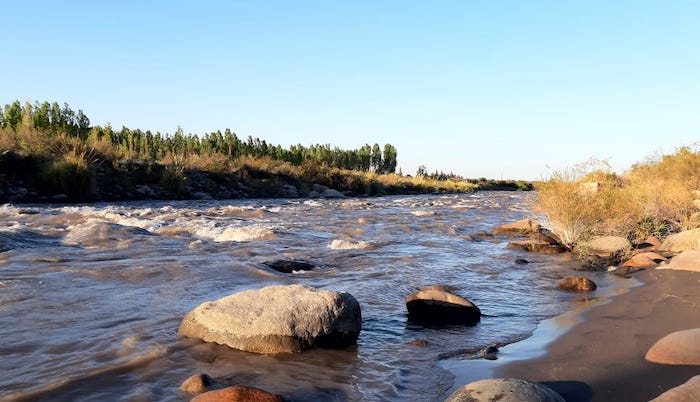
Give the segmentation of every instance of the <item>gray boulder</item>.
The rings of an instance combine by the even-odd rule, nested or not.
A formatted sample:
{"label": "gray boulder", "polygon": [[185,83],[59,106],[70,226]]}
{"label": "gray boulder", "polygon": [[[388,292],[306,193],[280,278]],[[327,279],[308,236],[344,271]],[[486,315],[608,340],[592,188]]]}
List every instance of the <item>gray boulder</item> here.
{"label": "gray boulder", "polygon": [[244,351],[267,354],[282,353],[292,353],[314,348],[340,348],[356,343],[361,329],[361,313],[360,306],[356,299],[348,293],[324,290],[298,285],[275,285],[256,290],[243,291],[217,300],[201,304],[184,317],[178,331],[180,335],[209,342],[214,342]]}
{"label": "gray boulder", "polygon": [[506,402],[565,402],[564,398],[551,389],[543,385],[519,379],[488,379],[471,383],[455,391],[445,402],[489,402],[493,401]]}
{"label": "gray boulder", "polygon": [[325,198],[346,198],[346,196],[342,193],[336,190],[332,189],[326,189],[321,195]]}

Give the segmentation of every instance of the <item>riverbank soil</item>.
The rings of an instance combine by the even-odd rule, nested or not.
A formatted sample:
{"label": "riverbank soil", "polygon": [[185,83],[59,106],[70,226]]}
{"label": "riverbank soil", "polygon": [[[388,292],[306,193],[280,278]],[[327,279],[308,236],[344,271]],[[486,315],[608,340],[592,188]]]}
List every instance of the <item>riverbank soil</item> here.
{"label": "riverbank soil", "polygon": [[694,272],[650,269],[636,275],[646,284],[616,298],[610,303],[584,313],[584,321],[552,343],[543,357],[531,360],[518,361],[496,369],[495,377],[517,378],[546,383],[561,393],[569,401],[643,401],[647,401],[699,374],[700,366],[674,366],[657,364],[646,361],[644,357],[649,348],[659,339],[672,332],[700,327],[700,273]]}

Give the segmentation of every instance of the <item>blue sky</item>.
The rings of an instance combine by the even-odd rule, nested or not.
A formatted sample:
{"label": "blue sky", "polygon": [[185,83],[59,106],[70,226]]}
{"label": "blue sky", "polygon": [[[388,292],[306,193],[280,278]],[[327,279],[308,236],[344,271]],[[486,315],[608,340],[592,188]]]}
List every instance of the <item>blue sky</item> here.
{"label": "blue sky", "polygon": [[1,104],[29,100],[68,102],[73,109],[83,109],[93,123],[172,133],[180,125],[185,132],[200,133],[230,128],[242,138],[252,135],[277,145],[324,143],[355,149],[366,143],[391,143],[398,148],[399,168],[412,175],[420,165],[469,177],[539,179],[590,158],[607,159],[619,172],[655,153],[669,153],[700,138],[700,1],[351,1],[248,1],[210,2],[132,2],[58,1],[10,2],[2,5],[3,37],[0,83]]}

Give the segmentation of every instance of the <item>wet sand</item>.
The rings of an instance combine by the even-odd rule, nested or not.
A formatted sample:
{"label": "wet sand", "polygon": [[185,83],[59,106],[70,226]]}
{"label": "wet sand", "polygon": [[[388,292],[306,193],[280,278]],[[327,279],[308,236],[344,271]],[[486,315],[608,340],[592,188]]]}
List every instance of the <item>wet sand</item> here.
{"label": "wet sand", "polygon": [[647,362],[644,357],[649,348],[659,339],[672,332],[700,327],[700,273],[652,269],[635,274],[645,284],[613,299],[611,303],[595,307],[582,314],[582,322],[547,346],[545,355],[529,360],[518,360],[495,368],[492,377],[520,378],[545,383],[562,394],[569,401],[647,401],[699,374],[700,366],[669,366]]}

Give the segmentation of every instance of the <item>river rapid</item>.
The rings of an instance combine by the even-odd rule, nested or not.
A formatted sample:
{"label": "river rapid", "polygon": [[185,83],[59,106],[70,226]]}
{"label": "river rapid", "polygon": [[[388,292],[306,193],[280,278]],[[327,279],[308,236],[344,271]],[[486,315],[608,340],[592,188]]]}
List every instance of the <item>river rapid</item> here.
{"label": "river rapid", "polygon": [[[567,256],[527,254],[507,249],[506,237],[478,239],[473,234],[490,231],[497,225],[532,216],[529,192],[484,192],[465,195],[404,196],[334,200],[253,200],[146,202],[78,206],[10,205],[0,206],[0,340],[0,400],[63,400],[188,401],[192,396],[177,389],[192,374],[207,373],[221,386],[242,384],[277,393],[292,401],[443,401],[456,377],[439,363],[446,359],[470,361],[488,344],[507,344],[526,339],[541,321],[571,309],[580,295],[554,290],[554,284],[577,265]],[[317,350],[291,355],[258,355],[178,337],[177,329],[183,316],[199,304],[243,290],[271,285],[296,283],[352,293],[362,306],[363,324],[357,346],[341,350]],[[404,299],[420,286],[450,284],[487,314],[478,325],[427,328],[408,323]],[[261,263],[272,259],[300,259],[318,266],[314,271],[287,274],[275,272]],[[614,286],[614,279],[602,273],[586,273],[603,289]],[[412,340],[427,340],[427,347],[410,344]],[[517,258],[526,258],[530,264],[516,264]]]}

